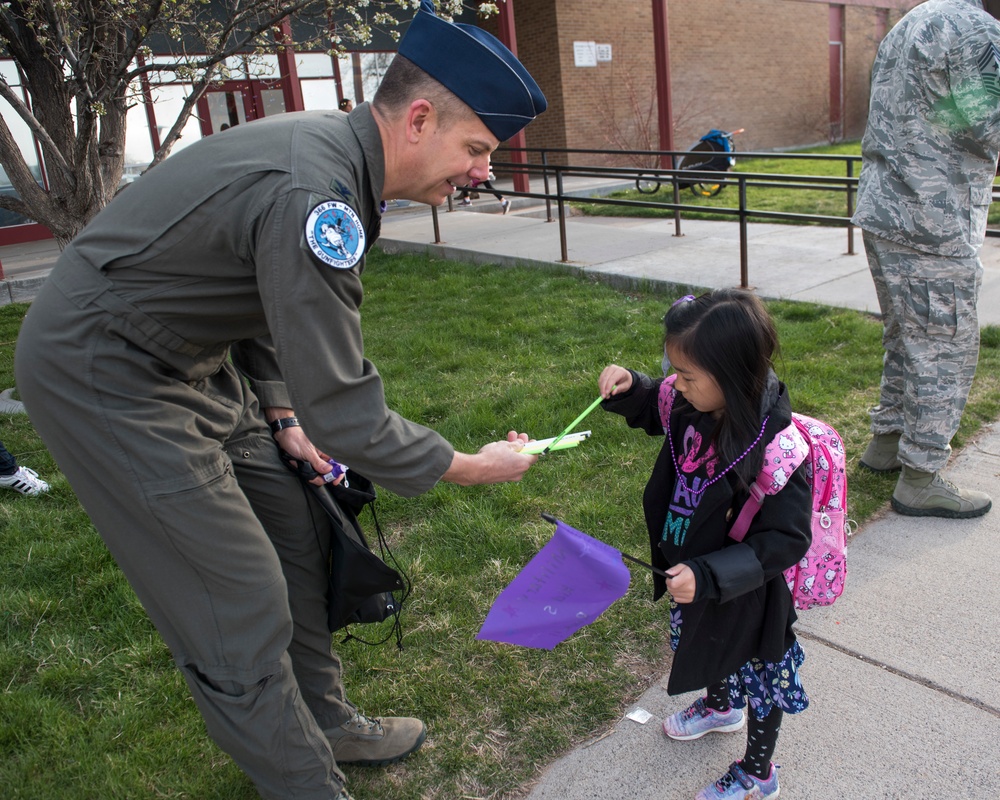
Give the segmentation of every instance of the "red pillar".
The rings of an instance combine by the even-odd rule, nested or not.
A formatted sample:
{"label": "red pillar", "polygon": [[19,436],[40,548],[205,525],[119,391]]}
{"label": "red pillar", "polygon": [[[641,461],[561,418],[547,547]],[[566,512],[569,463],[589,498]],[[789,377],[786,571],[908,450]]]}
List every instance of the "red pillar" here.
{"label": "red pillar", "polygon": [[[655,71],[656,75],[659,139],[659,150],[674,150],[670,77],[669,43],[668,0],[652,0]],[[672,158],[662,156],[660,167],[664,169],[673,169]]]}
{"label": "red pillar", "polygon": [[[516,32],[513,6],[514,0],[506,0],[498,4],[499,12],[499,38],[512,53],[517,56]],[[530,192],[528,173],[519,171],[514,173],[513,178],[514,190],[520,192]],[[523,148],[527,145],[523,129],[508,141],[508,145],[512,148]],[[516,164],[527,164],[527,154],[521,150],[511,150],[509,159]]]}
{"label": "red pillar", "polygon": [[277,37],[280,45],[277,49],[277,56],[286,112],[304,111],[304,103],[295,60],[295,51],[288,43],[292,42],[291,26],[287,18],[281,22]]}

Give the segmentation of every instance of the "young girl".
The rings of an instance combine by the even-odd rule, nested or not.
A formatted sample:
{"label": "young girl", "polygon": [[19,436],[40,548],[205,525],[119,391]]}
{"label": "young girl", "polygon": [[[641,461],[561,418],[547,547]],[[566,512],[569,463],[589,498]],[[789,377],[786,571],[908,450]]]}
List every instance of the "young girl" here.
{"label": "young girl", "polygon": [[[777,339],[772,320],[755,294],[730,288],[678,299],[666,314],[664,373],[673,368],[675,375],[656,380],[614,364],[603,369],[598,382],[605,409],[623,415],[629,425],[666,438],[642,498],[654,563],[671,577],[654,576],[654,599],[670,592],[671,645],[675,653],[668,686],[671,696],[707,687],[705,696],[663,722],[668,737],[686,742],[710,733],[741,730],[749,704],[746,754],[719,779],[697,794],[696,800],[777,798],[779,792],[777,772],[771,761],[783,714],[803,711],[809,703],[796,672],[805,657],[791,628],[796,616],[782,572],[804,556],[810,544],[810,489],[803,469],[796,470],[781,491],[767,496],[741,544],[727,535],[761,469],[765,447],[792,420],[788,393],[771,368]],[[673,382],[669,426],[663,427],[659,404],[660,384]]]}

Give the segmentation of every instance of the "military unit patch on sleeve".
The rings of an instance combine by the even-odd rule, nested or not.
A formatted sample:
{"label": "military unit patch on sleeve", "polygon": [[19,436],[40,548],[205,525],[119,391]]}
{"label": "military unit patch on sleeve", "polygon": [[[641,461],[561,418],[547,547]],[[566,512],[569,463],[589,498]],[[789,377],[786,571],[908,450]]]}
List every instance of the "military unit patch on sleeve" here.
{"label": "military unit patch on sleeve", "polygon": [[990,43],[978,60],[978,66],[986,92],[991,96],[1000,98],[1000,49],[996,44]]}
{"label": "military unit patch on sleeve", "polygon": [[359,262],[364,254],[366,237],[364,229],[357,214],[349,205],[336,201],[326,201],[315,206],[308,216],[305,225],[305,238],[310,251],[323,263],[339,269],[349,269]]}

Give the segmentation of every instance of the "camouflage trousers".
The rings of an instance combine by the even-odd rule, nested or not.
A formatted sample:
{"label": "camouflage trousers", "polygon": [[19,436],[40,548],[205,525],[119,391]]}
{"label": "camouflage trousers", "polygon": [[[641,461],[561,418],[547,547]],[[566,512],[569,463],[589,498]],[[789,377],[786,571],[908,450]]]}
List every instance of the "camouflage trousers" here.
{"label": "camouflage trousers", "polygon": [[958,428],[977,367],[980,339],[977,305],[983,271],[979,257],[957,258],[923,253],[864,231],[864,243],[882,314],[884,355],[879,404],[870,410],[872,434],[900,433],[899,458],[904,465],[925,472],[937,472],[945,467],[951,451],[950,442]]}

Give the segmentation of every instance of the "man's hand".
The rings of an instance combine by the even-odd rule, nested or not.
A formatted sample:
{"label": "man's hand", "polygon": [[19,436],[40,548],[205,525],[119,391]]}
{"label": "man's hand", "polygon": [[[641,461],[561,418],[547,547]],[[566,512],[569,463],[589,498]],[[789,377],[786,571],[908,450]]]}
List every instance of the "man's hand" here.
{"label": "man's hand", "polygon": [[442,477],[442,480],[466,486],[516,481],[520,480],[530,467],[537,462],[538,456],[519,453],[524,443],[531,440],[527,434],[510,431],[507,436],[507,440],[495,442],[486,445],[476,454],[467,454],[456,452],[451,465]]}
{"label": "man's hand", "polygon": [[[333,466],[329,462],[331,457],[327,454],[319,451],[307,436],[300,426],[283,428],[275,434],[274,438],[279,447],[295,459],[310,464],[315,471],[321,476],[325,475],[333,470]],[[268,423],[280,417],[292,416],[291,409],[266,409],[265,414]],[[320,477],[312,479],[310,483],[321,486],[327,482]],[[331,481],[332,485],[337,485],[344,480],[344,475],[340,475],[336,480]]]}

